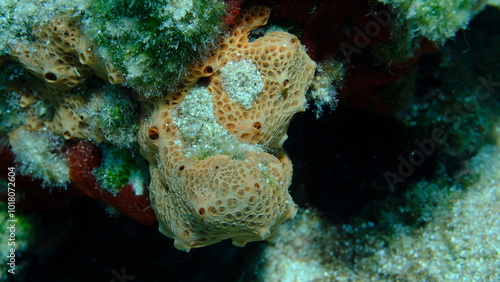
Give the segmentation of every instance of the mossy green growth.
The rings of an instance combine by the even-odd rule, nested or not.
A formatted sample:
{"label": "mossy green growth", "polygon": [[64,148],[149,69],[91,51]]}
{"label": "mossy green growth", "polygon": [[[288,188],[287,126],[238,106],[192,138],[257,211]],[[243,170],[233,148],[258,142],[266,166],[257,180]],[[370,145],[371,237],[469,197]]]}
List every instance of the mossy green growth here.
{"label": "mossy green growth", "polygon": [[99,53],[125,74],[127,85],[143,93],[147,96],[158,96],[162,91],[167,90],[171,91],[177,87],[181,76],[185,72],[187,65],[203,58],[209,49],[214,47],[216,41],[221,34],[222,16],[225,10],[225,3],[220,0],[165,0],[161,1],[131,0],[91,0],[92,4],[84,19],[84,31],[99,47]]}
{"label": "mossy green growth", "polygon": [[446,39],[453,37],[458,30],[465,29],[472,18],[485,7],[486,1],[468,0],[414,0],[410,1],[404,0],[378,0],[383,3],[390,5],[395,9],[395,13],[403,15],[410,34],[413,34],[414,36],[421,35],[439,44],[444,43]]}
{"label": "mossy green growth", "polygon": [[373,49],[374,54],[377,60],[385,65],[389,66],[401,64],[414,57],[414,53],[420,46],[421,38],[415,38],[414,32],[406,27],[406,15],[402,13],[391,15],[390,28],[390,40],[377,42]]}
{"label": "mossy green growth", "polygon": [[126,88],[115,85],[105,85],[91,96],[89,101],[86,105],[82,112],[88,115],[89,128],[92,132],[99,131],[103,136],[106,141],[119,147],[130,147],[137,141],[137,137],[139,113],[139,102],[134,100],[132,95],[129,94],[130,90]]}
{"label": "mossy green growth", "polygon": [[434,42],[438,45],[444,44],[446,40],[455,36],[456,32],[462,29],[466,29],[472,18],[485,7],[485,1],[465,0],[440,0],[436,1],[428,0],[415,0],[411,1],[399,0],[379,0],[379,2],[389,5],[391,9],[391,14],[389,23],[391,36],[389,41],[383,41],[379,42],[375,45],[373,50],[375,56],[380,63],[390,66],[401,64],[414,57],[414,52],[420,48],[420,43],[424,37]]}
{"label": "mossy green growth", "polygon": [[123,149],[107,144],[101,144],[101,148],[103,152],[103,160],[101,166],[95,169],[93,172],[96,177],[98,182],[102,188],[116,195],[125,185],[130,184],[133,188],[136,195],[142,195],[146,183],[149,183],[149,167],[148,163],[140,154],[137,149]]}

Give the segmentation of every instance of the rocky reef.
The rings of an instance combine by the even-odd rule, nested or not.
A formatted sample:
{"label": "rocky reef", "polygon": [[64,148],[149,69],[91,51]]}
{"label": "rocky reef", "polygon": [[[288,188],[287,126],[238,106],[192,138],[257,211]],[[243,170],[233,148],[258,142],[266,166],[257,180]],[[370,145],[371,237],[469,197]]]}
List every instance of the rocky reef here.
{"label": "rocky reef", "polygon": [[[283,31],[268,32],[250,42],[250,32],[267,23],[270,13],[270,8],[256,6],[242,11],[232,24],[226,26],[227,36],[216,35],[223,30],[207,21],[203,26],[214,26],[214,32],[196,27],[202,24],[192,20],[199,13],[221,22],[224,4],[216,1],[193,11],[192,3],[174,3],[157,8],[165,14],[159,30],[146,31],[138,19],[121,16],[116,3],[96,3],[85,16],[61,15],[48,23],[33,26],[27,39],[12,43],[8,52],[11,59],[3,64],[23,74],[5,80],[5,94],[15,96],[12,102],[24,119],[6,122],[12,130],[7,134],[19,173],[42,180],[44,186],[65,188],[72,182],[82,190],[88,190],[87,183],[79,185],[73,175],[77,173],[66,157],[75,149],[62,146],[81,139],[98,145],[102,152],[101,163],[91,170],[96,187],[116,197],[130,183],[136,196],[149,198],[162,232],[175,240],[175,247],[184,250],[204,246],[229,238],[242,247],[246,242],[268,239],[279,224],[295,215],[297,208],[287,191],[291,183],[292,165],[282,146],[287,137],[286,132],[292,116],[306,108],[306,92],[311,83],[316,65],[309,57],[296,36]],[[159,53],[165,43],[171,41],[183,46],[179,52],[166,50]],[[157,33],[167,37],[149,40],[136,38],[151,33]],[[23,78],[28,82],[20,90],[9,92]],[[136,3],[138,10],[156,8]],[[152,63],[142,62],[141,55],[160,67],[153,68]],[[205,58],[197,64],[192,58]],[[154,81],[163,77],[169,78],[160,82]],[[152,76],[146,72],[160,72]],[[157,17],[148,20],[159,22]],[[194,49],[199,56],[192,56]],[[211,56],[201,55],[210,51]]]}
{"label": "rocky reef", "polygon": [[[14,1],[0,2],[0,138],[0,154],[5,161],[0,166],[0,219],[16,218],[16,270],[29,280],[39,275],[50,277],[46,262],[88,251],[90,255],[72,259],[83,265],[99,264],[99,272],[77,274],[84,279],[120,279],[126,265],[142,282],[165,277],[164,265],[172,265],[173,280],[197,280],[208,275],[215,280],[286,281],[483,279],[498,277],[498,214],[498,158],[499,131],[498,65],[500,40],[495,25],[499,12],[495,1],[370,1],[194,0],[130,1],[77,0]],[[11,254],[8,237],[14,233],[0,233],[0,254]],[[72,279],[76,273],[62,261],[61,279]],[[0,267],[0,280],[20,277],[8,272]],[[235,248],[226,239],[239,247],[251,243],[254,248]],[[69,244],[72,240],[89,242],[79,246]],[[94,234],[89,230],[94,224],[100,231]],[[53,249],[42,243],[50,238]],[[188,265],[200,266],[193,274]],[[234,266],[234,271],[224,271],[226,265]],[[114,264],[102,263],[113,256]]]}

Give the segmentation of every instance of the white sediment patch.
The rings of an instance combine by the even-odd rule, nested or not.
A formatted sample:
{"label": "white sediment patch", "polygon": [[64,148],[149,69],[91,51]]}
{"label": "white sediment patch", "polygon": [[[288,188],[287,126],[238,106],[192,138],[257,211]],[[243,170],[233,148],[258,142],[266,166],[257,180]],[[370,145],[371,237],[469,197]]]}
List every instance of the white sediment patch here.
{"label": "white sediment patch", "polygon": [[221,73],[222,83],[225,90],[230,99],[238,104],[247,110],[251,108],[256,100],[262,92],[264,88],[264,85],[262,77],[256,65],[250,60],[241,60],[239,61],[229,61],[220,71]]}
{"label": "white sediment patch", "polygon": [[261,146],[244,143],[239,141],[236,136],[229,134],[226,129],[219,124],[214,115],[212,96],[205,87],[193,87],[173,113],[173,120],[178,126],[183,142],[184,154],[188,157],[192,157],[198,159],[203,159],[207,157],[219,154],[224,154],[236,159],[241,158],[249,151],[262,151]]}

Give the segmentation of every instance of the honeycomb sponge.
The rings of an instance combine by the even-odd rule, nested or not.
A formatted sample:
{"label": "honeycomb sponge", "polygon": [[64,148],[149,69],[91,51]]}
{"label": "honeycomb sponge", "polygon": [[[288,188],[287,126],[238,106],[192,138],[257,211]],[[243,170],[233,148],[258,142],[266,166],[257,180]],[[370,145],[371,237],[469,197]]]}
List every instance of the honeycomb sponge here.
{"label": "honeycomb sponge", "polygon": [[87,121],[87,116],[79,111],[79,109],[83,108],[86,102],[84,98],[72,95],[59,100],[51,100],[52,103],[55,109],[55,115],[52,121],[45,123],[47,127],[59,136],[63,136],[66,140],[73,139],[78,139],[83,140],[89,138],[89,127]]}
{"label": "honeycomb sponge", "polygon": [[11,53],[12,57],[16,59],[27,69],[35,75],[60,90],[66,91],[82,84],[89,75],[93,74],[114,84],[123,82],[123,78],[111,65],[103,63],[94,53],[93,49],[85,36],[81,33],[78,18],[62,17],[42,27],[34,27],[32,33],[39,39],[29,44],[21,44],[14,47]]}
{"label": "honeycomb sponge", "polygon": [[[308,56],[299,41],[295,36],[285,32],[272,32],[250,43],[248,37],[252,29],[265,24],[268,18],[268,10],[264,8],[257,8],[246,12],[237,20],[229,36],[219,47],[211,60],[191,70],[192,76],[210,76],[209,90],[213,95],[215,114],[218,122],[232,134],[238,137],[241,141],[273,147],[281,147],[286,138],[286,130],[293,114],[304,110],[307,102],[303,94],[309,87],[316,65]],[[231,90],[235,88],[249,89],[249,85],[240,85],[237,78],[243,75],[237,74],[232,78],[225,74],[227,68],[233,69],[232,65],[240,65],[247,75],[254,68],[260,72],[262,82],[254,81],[255,89],[246,90],[247,93],[258,92],[258,98],[250,108],[247,103],[240,103]],[[256,79],[244,77],[247,83]],[[235,83],[238,87],[234,87],[231,83]],[[252,63],[252,67],[245,66]]]}
{"label": "honeycomb sponge", "polygon": [[[229,35],[205,63],[191,67],[178,92],[169,93],[162,99],[151,100],[150,115],[142,121],[139,137],[142,154],[149,160],[151,177],[150,198],[158,219],[161,231],[167,236],[175,239],[175,248],[188,251],[192,248],[206,246],[230,238],[235,245],[242,246],[251,241],[271,239],[276,227],[286,220],[294,217],[297,208],[288,192],[292,176],[292,164],[282,147],[289,123],[294,113],[304,110],[306,104],[305,93],[311,82],[316,65],[308,56],[296,37],[283,31],[270,33],[250,43],[248,37],[252,30],[267,23],[270,10],[264,7],[254,7],[241,13],[240,17],[231,27]],[[247,78],[239,79],[238,72],[242,67]]]}
{"label": "honeycomb sponge", "polygon": [[[45,25],[33,27],[32,32],[35,39],[30,43],[23,41],[11,49],[11,57],[18,61],[33,74],[44,82],[32,81],[33,91],[20,91],[22,96],[20,104],[28,114],[26,122],[30,130],[39,130],[46,128],[67,139],[86,139],[90,138],[98,142],[105,140],[89,128],[88,115],[82,110],[88,102],[88,98],[76,94],[71,90],[85,83],[86,79],[93,75],[113,84],[121,83],[124,79],[122,75],[108,63],[104,63],[96,54],[88,39],[83,35],[80,29],[80,21],[78,17],[62,16]],[[54,114],[53,118],[46,120],[42,120],[36,114],[33,105],[40,100],[44,100],[53,107]]]}
{"label": "honeycomb sponge", "polygon": [[292,174],[291,163],[285,155],[280,159],[270,154],[262,152],[249,154],[242,160],[234,160],[225,155],[216,155],[201,161],[179,157],[180,162],[173,162],[165,165],[161,165],[153,170],[151,187],[156,187],[151,194],[152,204],[155,208],[162,233],[175,239],[176,248],[187,251],[191,248],[206,246],[231,237],[234,245],[241,246],[250,241],[268,239],[276,226],[295,215],[296,207],[286,189],[290,184]]}
{"label": "honeycomb sponge", "polygon": [[31,79],[28,87],[20,87],[15,91],[20,95],[19,106],[27,113],[25,121],[27,128],[32,131],[49,130],[57,135],[65,138],[66,140],[71,139],[88,139],[90,131],[86,113],[82,113],[81,109],[88,103],[88,99],[81,95],[76,95],[70,92],[66,93],[61,90],[36,79]]}

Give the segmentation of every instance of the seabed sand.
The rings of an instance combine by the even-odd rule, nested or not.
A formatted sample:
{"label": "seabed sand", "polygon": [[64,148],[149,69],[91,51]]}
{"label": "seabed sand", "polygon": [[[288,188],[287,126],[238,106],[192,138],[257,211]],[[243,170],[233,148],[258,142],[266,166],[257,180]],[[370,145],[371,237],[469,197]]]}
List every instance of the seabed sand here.
{"label": "seabed sand", "polygon": [[[432,199],[438,205],[426,208],[425,203],[420,207],[429,211],[420,213],[424,218],[416,222],[428,222],[420,226],[408,226],[397,222],[392,224],[389,220],[391,216],[386,214],[377,227],[370,221],[355,225],[335,226],[324,220],[312,210],[301,210],[295,219],[282,225],[276,240],[265,249],[260,271],[260,280],[265,281],[338,281],[374,280],[427,281],[500,281],[500,148],[494,145],[485,145],[470,161],[468,174],[479,174],[477,181],[465,189],[454,187],[438,187],[437,180],[423,180],[415,184],[411,196]],[[384,221],[391,227],[380,226]],[[393,232],[383,232],[388,229]]]}

